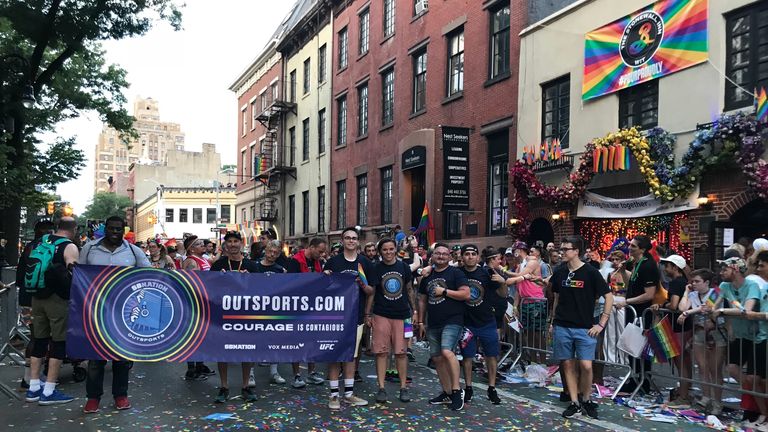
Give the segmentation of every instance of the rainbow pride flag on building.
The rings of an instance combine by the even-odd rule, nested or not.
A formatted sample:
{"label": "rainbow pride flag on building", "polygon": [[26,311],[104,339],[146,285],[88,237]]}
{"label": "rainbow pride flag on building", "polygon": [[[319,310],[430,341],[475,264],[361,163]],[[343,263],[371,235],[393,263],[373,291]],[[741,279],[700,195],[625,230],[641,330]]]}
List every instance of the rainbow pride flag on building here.
{"label": "rainbow pride flag on building", "polygon": [[764,87],[761,87],[759,91],[756,88],[755,94],[756,118],[758,122],[766,122],[768,119],[768,96]]}
{"label": "rainbow pride flag on building", "polygon": [[674,334],[672,325],[668,314],[659,322],[648,332],[648,342],[653,353],[654,359],[661,363],[667,362],[671,359],[680,355],[682,351],[679,336]]}
{"label": "rainbow pride flag on building", "polygon": [[428,201],[425,201],[424,207],[421,218],[417,229],[412,233],[416,236],[422,234],[426,234],[427,242],[427,247],[435,243],[435,234],[434,227],[429,211]]}

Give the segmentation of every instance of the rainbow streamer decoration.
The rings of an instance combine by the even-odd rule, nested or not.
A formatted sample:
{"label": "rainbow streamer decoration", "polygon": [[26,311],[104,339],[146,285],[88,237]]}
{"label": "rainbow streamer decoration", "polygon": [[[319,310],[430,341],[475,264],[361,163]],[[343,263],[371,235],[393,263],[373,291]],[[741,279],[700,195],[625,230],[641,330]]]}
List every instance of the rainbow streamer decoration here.
{"label": "rainbow streamer decoration", "polygon": [[358,276],[363,284],[365,285],[369,285],[368,280],[363,267],[362,263],[358,262]]}
{"label": "rainbow streamer decoration", "polygon": [[665,315],[663,319],[652,328],[648,333],[648,342],[653,353],[654,359],[661,363],[667,362],[671,359],[680,355],[682,350],[680,342],[673,331],[672,325],[669,318],[669,315]]}
{"label": "rainbow streamer decoration", "polygon": [[766,122],[768,119],[768,96],[764,87],[761,87],[759,92],[755,89],[756,109],[756,118],[758,122]]}
{"label": "rainbow streamer decoration", "polygon": [[593,173],[602,173],[618,171],[625,171],[630,169],[629,158],[628,156],[630,151],[626,146],[618,144],[605,147],[599,147],[593,150]]}
{"label": "rainbow streamer decoration", "polygon": [[414,236],[419,235],[425,233],[427,238],[427,246],[432,245],[435,241],[435,233],[434,228],[429,211],[428,201],[425,201],[424,207],[421,218],[419,224],[417,228],[414,232]]}
{"label": "rainbow streamer decoration", "polygon": [[584,74],[582,89],[582,99],[587,100],[608,94],[670,74],[706,61],[708,57],[707,28],[708,0],[659,0],[649,6],[586,34]]}

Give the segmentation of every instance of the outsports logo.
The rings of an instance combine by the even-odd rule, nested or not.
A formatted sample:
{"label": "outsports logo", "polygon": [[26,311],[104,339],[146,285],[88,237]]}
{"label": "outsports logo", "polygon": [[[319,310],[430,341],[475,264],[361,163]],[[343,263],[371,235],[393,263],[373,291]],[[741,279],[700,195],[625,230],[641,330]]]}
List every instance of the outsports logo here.
{"label": "outsports logo", "polygon": [[448,286],[446,280],[442,278],[437,278],[430,280],[426,288],[428,294],[428,303],[434,305],[442,303],[446,297],[444,292],[438,296],[435,292],[437,287],[441,287],[447,290]]}
{"label": "outsports logo", "polygon": [[664,33],[664,22],[661,16],[653,11],[645,11],[634,18],[627,24],[621,37],[619,45],[620,54],[623,61],[627,66],[636,67],[640,66],[646,63],[651,59],[658,49],[663,39]]}
{"label": "outsports logo", "polygon": [[474,307],[478,306],[483,303],[484,289],[481,282],[472,278],[468,279],[468,284],[470,291],[470,296],[466,303],[469,306]]}
{"label": "outsports logo", "polygon": [[105,267],[92,281],[85,294],[83,309],[83,319],[85,334],[94,350],[104,359],[123,359],[135,361],[184,361],[192,355],[204,340],[209,326],[210,309],[206,288],[194,272],[171,272],[157,269],[126,267]]}
{"label": "outsports logo", "polygon": [[404,283],[401,274],[398,272],[386,272],[381,279],[381,285],[383,289],[383,293],[385,298],[392,301],[400,299],[402,296]]}

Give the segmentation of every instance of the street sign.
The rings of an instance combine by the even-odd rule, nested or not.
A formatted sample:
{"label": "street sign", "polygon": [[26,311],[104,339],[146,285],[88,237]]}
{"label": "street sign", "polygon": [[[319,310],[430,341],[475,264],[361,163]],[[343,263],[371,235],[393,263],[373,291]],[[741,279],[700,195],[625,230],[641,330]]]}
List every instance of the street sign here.
{"label": "street sign", "polygon": [[221,230],[218,228],[214,227],[209,229],[211,230],[209,231],[214,232],[218,232]]}

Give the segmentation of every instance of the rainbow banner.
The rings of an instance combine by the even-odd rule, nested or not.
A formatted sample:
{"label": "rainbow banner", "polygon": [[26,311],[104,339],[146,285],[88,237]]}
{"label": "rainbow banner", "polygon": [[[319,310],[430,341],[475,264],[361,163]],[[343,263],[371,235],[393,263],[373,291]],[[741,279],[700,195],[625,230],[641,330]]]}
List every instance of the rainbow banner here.
{"label": "rainbow banner", "polygon": [[354,355],[359,303],[359,289],[353,275],[343,274],[326,275],[321,273],[293,274],[253,274],[234,272],[171,271],[149,268],[79,265],[74,270],[70,301],[66,349],[70,358],[145,361],[173,361],[264,362],[331,362],[352,360]]}
{"label": "rainbow banner", "polygon": [[679,339],[679,334],[677,335],[673,332],[673,328],[668,315],[665,315],[663,319],[652,328],[648,333],[648,342],[656,360],[662,363],[669,361],[671,359],[680,355],[682,351]]}
{"label": "rainbow banner", "polygon": [[706,61],[708,57],[707,29],[708,9],[707,0],[660,0],[649,6],[586,34],[584,74],[582,88],[582,99],[587,100],[608,94],[670,74]]}
{"label": "rainbow banner", "polygon": [[755,89],[756,109],[756,118],[758,122],[766,122],[768,119],[768,96],[764,87],[761,87],[759,92]]}

